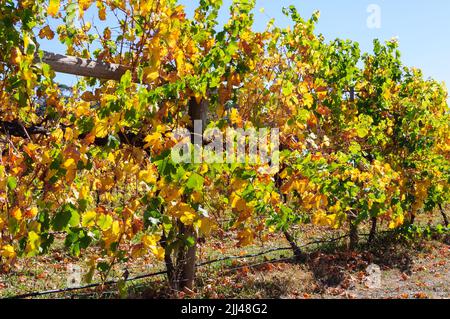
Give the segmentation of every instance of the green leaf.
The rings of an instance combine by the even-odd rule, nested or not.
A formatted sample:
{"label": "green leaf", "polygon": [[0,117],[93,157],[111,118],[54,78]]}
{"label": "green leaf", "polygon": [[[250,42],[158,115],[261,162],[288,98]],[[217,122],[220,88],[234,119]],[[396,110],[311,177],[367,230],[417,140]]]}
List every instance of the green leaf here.
{"label": "green leaf", "polygon": [[288,83],[287,81],[282,89],[282,92],[284,96],[288,96],[291,95],[294,89],[294,84],[293,86],[292,82],[288,81]]}
{"label": "green leaf", "polygon": [[186,238],[186,243],[188,247],[193,247],[195,244],[195,238],[191,236]]}
{"label": "green leaf", "polygon": [[199,191],[202,190],[203,185],[204,181],[204,178],[200,175],[196,173],[193,173],[189,178],[186,183],[186,186],[188,189],[195,190]]}
{"label": "green leaf", "polygon": [[7,186],[9,190],[13,191],[17,186],[17,181],[16,177],[12,176],[9,176],[7,179]]}
{"label": "green leaf", "polygon": [[97,268],[99,271],[104,273],[105,272],[109,270],[110,266],[107,262],[101,262],[97,264]]}
{"label": "green leaf", "polygon": [[74,228],[76,229],[71,229],[71,230],[67,236],[65,241],[65,245],[70,251],[74,256],[79,256],[81,252],[81,249],[85,249],[89,246],[92,241],[92,237],[88,235],[88,232],[80,228]]}
{"label": "green leaf", "polygon": [[234,55],[237,51],[239,47],[237,43],[238,42],[230,42],[227,48],[227,51],[229,55]]}
{"label": "green leaf", "polygon": [[120,82],[120,87],[124,89],[128,88],[131,85],[132,79],[131,71],[129,70],[127,70],[122,76]]}
{"label": "green leaf", "polygon": [[10,218],[8,223],[9,231],[11,234],[15,235],[19,232],[20,228],[19,226],[20,226],[18,222],[15,218]]}
{"label": "green leaf", "polygon": [[57,231],[61,231],[66,229],[70,226],[74,227],[80,224],[80,215],[72,204],[66,204],[55,216],[52,222],[53,229]]}
{"label": "green leaf", "polygon": [[357,154],[361,152],[361,146],[356,142],[351,142],[351,145],[349,147],[349,151],[353,154]]}
{"label": "green leaf", "polygon": [[113,218],[109,215],[103,214],[98,218],[97,223],[98,227],[99,226],[101,230],[105,231],[109,229],[111,226],[113,222]]}
{"label": "green leaf", "polygon": [[77,125],[80,132],[80,134],[84,134],[89,133],[93,129],[95,125],[94,120],[92,117],[82,117],[84,118],[80,118],[77,122]]}

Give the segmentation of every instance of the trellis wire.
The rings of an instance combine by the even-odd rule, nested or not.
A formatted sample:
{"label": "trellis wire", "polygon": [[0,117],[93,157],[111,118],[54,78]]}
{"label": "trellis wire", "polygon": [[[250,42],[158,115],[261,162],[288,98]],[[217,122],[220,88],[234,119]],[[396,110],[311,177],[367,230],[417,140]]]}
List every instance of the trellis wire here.
{"label": "trellis wire", "polygon": [[[154,277],[157,276],[167,274],[167,271],[162,271],[146,274],[139,275],[119,280],[111,280],[100,283],[96,283],[75,287],[71,287],[41,291],[37,291],[5,298],[6,299],[21,299],[46,295],[82,290],[102,286],[107,286],[117,284],[120,282],[127,282]],[[292,250],[292,247],[277,247],[252,254],[248,254],[240,256],[228,256],[212,260],[202,262],[196,265],[196,267],[200,267],[225,261],[249,258],[253,258],[266,255],[272,252]],[[291,256],[290,258],[282,258],[270,260],[260,263],[248,265],[243,265],[233,268],[228,269],[228,271],[234,271],[246,267],[250,268],[270,263],[294,260]],[[348,234],[342,236],[325,240],[318,240],[309,242],[298,247],[303,248],[314,245],[324,243],[330,243],[338,241],[350,236]],[[368,234],[359,234],[363,236]]]}

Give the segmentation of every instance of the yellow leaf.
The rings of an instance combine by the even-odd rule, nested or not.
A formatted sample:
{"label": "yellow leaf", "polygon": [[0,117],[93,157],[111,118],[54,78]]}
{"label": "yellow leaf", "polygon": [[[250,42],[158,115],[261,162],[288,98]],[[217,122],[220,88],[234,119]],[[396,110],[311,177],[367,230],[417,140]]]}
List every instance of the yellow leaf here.
{"label": "yellow leaf", "polygon": [[389,228],[392,229],[398,228],[404,224],[404,217],[403,215],[399,215],[393,219],[389,224]]}
{"label": "yellow leaf", "polygon": [[77,166],[76,165],[75,160],[72,158],[67,159],[63,164],[63,167],[68,170],[72,169]]}
{"label": "yellow leaf", "polygon": [[38,250],[40,243],[40,236],[36,233],[34,231],[30,231],[28,234],[28,240],[26,248],[27,255],[30,256],[31,256],[38,252],[37,250]]}
{"label": "yellow leaf", "polygon": [[196,214],[190,211],[185,211],[181,217],[180,216],[180,221],[185,225],[192,225],[196,216]]}
{"label": "yellow leaf", "polygon": [[288,175],[288,171],[289,170],[285,169],[280,173],[279,177],[282,179],[285,179]]}
{"label": "yellow leaf", "polygon": [[62,141],[64,134],[61,128],[58,128],[54,130],[51,134],[51,135],[55,140],[58,144],[59,143]]}
{"label": "yellow leaf", "polygon": [[200,173],[202,175],[206,174],[208,171],[208,165],[205,163],[204,162],[201,166]]}
{"label": "yellow leaf", "polygon": [[80,12],[82,9],[83,11],[88,10],[92,3],[92,0],[78,0]]}
{"label": "yellow leaf", "polygon": [[105,119],[101,120],[98,120],[95,127],[95,136],[101,138],[103,138],[107,136],[108,134],[108,121]]}
{"label": "yellow leaf", "polygon": [[156,183],[156,176],[155,176],[153,171],[151,170],[144,170],[139,172],[139,178],[140,180],[145,182],[149,184],[153,184]]}
{"label": "yellow leaf", "polygon": [[88,197],[89,193],[89,188],[86,186],[82,186],[80,191],[79,194],[79,199],[86,199]]}
{"label": "yellow leaf", "polygon": [[141,257],[145,255],[145,250],[142,244],[137,244],[139,245],[135,245],[132,247],[131,256],[134,259]]}
{"label": "yellow leaf", "polygon": [[186,225],[192,225],[197,215],[196,214],[195,210],[189,205],[185,203],[179,203],[174,206],[170,207],[168,211],[170,215],[174,217],[179,218],[182,223]]}
{"label": "yellow leaf", "polygon": [[341,211],[341,209],[340,202],[337,202],[336,205],[333,206],[329,208],[329,211],[333,213],[337,213]]}
{"label": "yellow leaf", "polygon": [[202,201],[203,197],[202,193],[195,191],[191,194],[190,198],[193,203],[200,203]]}
{"label": "yellow leaf", "polygon": [[66,128],[64,136],[64,139],[67,141],[71,141],[73,139],[74,135],[74,133],[72,129],[70,128]]}
{"label": "yellow leaf", "polygon": [[329,220],[327,214],[321,210],[314,215],[312,220],[315,225],[324,226],[330,226]]}
{"label": "yellow leaf", "polygon": [[15,218],[16,220],[20,221],[22,218],[22,213],[20,208],[18,207],[16,207],[12,210],[11,215],[11,216]]}
{"label": "yellow leaf", "polygon": [[59,10],[60,6],[60,0],[50,0],[49,3],[47,10],[47,12],[50,16],[55,17],[57,14]]}
{"label": "yellow leaf", "polygon": [[159,76],[159,71],[157,70],[153,70],[153,69],[149,67],[145,67],[143,72],[143,78],[145,83],[150,83],[157,79]]}
{"label": "yellow leaf", "polygon": [[103,21],[106,20],[106,8],[104,7],[100,9],[98,15],[99,15],[99,19]]}
{"label": "yellow leaf", "polygon": [[[83,102],[85,101],[78,103],[77,102],[77,106],[75,110],[75,115],[78,117],[80,117],[84,115],[89,115],[90,107],[90,103],[88,102]],[[83,98],[84,93],[81,97],[83,100]]]}
{"label": "yellow leaf", "polygon": [[211,219],[207,218],[203,218],[198,221],[197,225],[199,229],[201,234],[205,236],[209,236],[214,228],[215,226],[214,222]]}
{"label": "yellow leaf", "polygon": [[369,134],[369,130],[367,128],[363,127],[358,127],[356,130],[356,132],[358,136],[358,137],[363,138],[364,138]]}
{"label": "yellow leaf", "polygon": [[106,232],[103,233],[103,240],[104,244],[107,249],[111,249],[111,244],[118,241],[120,230],[120,225],[118,221],[115,221],[112,225],[111,229],[110,229]]}
{"label": "yellow leaf", "polygon": [[161,142],[161,140],[162,134],[159,132],[155,132],[147,136],[144,140],[147,144],[143,147],[149,147],[157,144]]}
{"label": "yellow leaf", "polygon": [[82,217],[82,226],[85,227],[90,227],[95,225],[95,220],[97,215],[95,211],[89,211],[85,213],[84,213]]}
{"label": "yellow leaf", "polygon": [[151,12],[153,5],[154,0],[142,0],[140,6],[140,11],[141,15],[145,16],[149,14]]}
{"label": "yellow leaf", "polygon": [[111,231],[114,236],[118,236],[120,233],[120,225],[119,221],[115,220],[112,225],[111,230]]}
{"label": "yellow leaf", "polygon": [[184,74],[185,68],[185,57],[182,51],[180,50],[179,49],[175,55],[175,57],[178,73],[180,74]]}
{"label": "yellow leaf", "polygon": [[307,108],[311,108],[313,106],[314,102],[314,97],[309,93],[307,93],[303,95],[303,100],[304,104]]}
{"label": "yellow leaf", "polygon": [[51,157],[50,152],[51,151],[47,150],[43,153],[42,158],[42,164],[48,164],[52,162],[52,158]]}
{"label": "yellow leaf", "polygon": [[235,209],[240,212],[245,210],[247,208],[247,204],[245,200],[241,198],[237,195],[234,192],[232,195],[231,201],[231,205],[233,209]]}
{"label": "yellow leaf", "polygon": [[107,160],[111,162],[111,163],[115,163],[115,155],[112,153],[108,153]]}
{"label": "yellow leaf", "polygon": [[242,119],[238,112],[239,111],[235,108],[233,108],[230,113],[229,117],[232,124],[240,125],[242,123]]}
{"label": "yellow leaf", "polygon": [[13,259],[16,255],[15,251],[13,246],[9,245],[6,245],[2,247],[0,251],[0,256],[1,256],[9,260]]}
{"label": "yellow leaf", "polygon": [[157,235],[144,235],[141,240],[142,240],[142,243],[146,246],[144,247],[150,248],[158,245],[156,244],[160,241],[161,237]]}
{"label": "yellow leaf", "polygon": [[11,55],[10,60],[11,58],[11,63],[15,64],[16,65],[20,65],[20,64],[22,61],[23,57],[22,53],[19,48],[13,48],[11,51]]}
{"label": "yellow leaf", "polygon": [[31,157],[33,157],[35,153],[35,152],[39,147],[38,145],[31,143],[28,144],[23,146],[24,149],[27,154]]}
{"label": "yellow leaf", "polygon": [[160,195],[164,198],[166,202],[170,202],[180,197],[182,193],[182,190],[174,186],[167,185],[167,184],[162,183],[158,186],[161,190]]}
{"label": "yellow leaf", "polygon": [[152,252],[158,260],[164,260],[165,254],[165,250],[161,247],[160,246],[152,248]]}
{"label": "yellow leaf", "polygon": [[38,209],[37,207],[33,207],[29,209],[25,212],[25,214],[26,218],[30,218],[30,219],[35,217],[38,213]]}
{"label": "yellow leaf", "polygon": [[247,188],[248,182],[242,179],[238,178],[232,178],[231,183],[231,189],[237,191],[241,190],[242,191],[246,186]]}
{"label": "yellow leaf", "polygon": [[112,224],[113,224],[113,220],[112,216],[105,214],[102,213],[98,218],[96,222],[97,222],[97,226],[99,226],[102,231],[106,231],[111,228]]}
{"label": "yellow leaf", "polygon": [[295,180],[292,184],[292,188],[301,194],[305,193],[308,182],[305,180]]}

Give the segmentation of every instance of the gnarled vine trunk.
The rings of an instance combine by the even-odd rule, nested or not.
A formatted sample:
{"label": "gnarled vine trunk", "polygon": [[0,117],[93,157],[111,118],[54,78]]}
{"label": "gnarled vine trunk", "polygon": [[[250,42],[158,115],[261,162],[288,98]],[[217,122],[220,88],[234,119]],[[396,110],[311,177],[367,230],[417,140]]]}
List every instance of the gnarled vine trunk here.
{"label": "gnarled vine trunk", "polygon": [[371,220],[371,230],[369,235],[368,242],[370,245],[374,240],[376,235],[377,223],[377,219],[376,217],[372,217]]}
{"label": "gnarled vine trunk", "polygon": [[438,204],[442,217],[443,217],[444,224],[447,228],[449,225],[449,223],[448,218],[443,208],[441,203]]}
{"label": "gnarled vine trunk", "polygon": [[358,245],[359,241],[358,227],[357,224],[354,223],[354,221],[350,221],[349,241],[349,249],[352,250],[356,249]]}
{"label": "gnarled vine trunk", "polygon": [[[181,273],[179,285],[180,290],[186,288],[190,290],[194,289],[196,259],[197,237],[195,230],[192,226],[183,226],[181,228],[181,234],[182,238],[193,238],[193,244],[189,245],[185,242],[182,248],[184,256],[179,267],[179,272]],[[207,124],[208,112],[208,105],[206,99],[199,102],[194,98],[190,99],[188,112],[191,122],[189,129],[191,133],[191,143],[197,147],[202,147],[203,138],[195,135],[199,133],[203,134],[205,128]],[[194,131],[194,128],[196,121],[202,124],[201,130]]]}
{"label": "gnarled vine trunk", "polygon": [[[292,249],[294,256],[296,260],[301,262],[305,262],[307,258],[306,254],[304,254],[300,247],[296,244],[294,237],[286,230],[284,230],[283,233],[285,237]],[[276,188],[280,190],[282,185],[282,180],[279,175],[278,172],[275,176],[275,184]],[[283,194],[282,193],[280,197],[283,203],[286,203],[287,200],[286,195]]]}
{"label": "gnarled vine trunk", "polygon": [[[172,289],[176,291],[182,291],[187,289],[192,291],[194,289],[196,261],[197,235],[193,226],[187,226],[179,221],[177,224],[179,234],[181,241],[176,245],[172,247],[166,244],[164,237],[161,243],[165,249],[165,261],[167,272],[167,278]],[[191,143],[199,147],[202,147],[202,137],[195,136],[195,133],[202,134],[207,123],[208,104],[204,100],[199,103],[194,99],[190,99],[188,114],[192,123],[189,127],[191,134]],[[196,132],[194,130],[195,121],[200,121],[203,127]],[[192,239],[187,243],[188,238]]]}
{"label": "gnarled vine trunk", "polygon": [[296,243],[294,239],[290,233],[286,231],[283,232],[286,239],[289,243],[292,249],[294,256],[295,260],[299,261],[300,262],[305,262],[307,258],[306,254],[302,252],[302,251],[298,245]]}

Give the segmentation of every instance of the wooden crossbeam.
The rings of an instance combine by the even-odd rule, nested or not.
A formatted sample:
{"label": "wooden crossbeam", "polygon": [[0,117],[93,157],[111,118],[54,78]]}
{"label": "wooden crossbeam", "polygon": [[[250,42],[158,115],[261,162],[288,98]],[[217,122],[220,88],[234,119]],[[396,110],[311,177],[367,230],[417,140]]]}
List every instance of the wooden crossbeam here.
{"label": "wooden crossbeam", "polygon": [[[119,81],[128,68],[122,65],[109,63],[70,56],[43,51],[43,58],[36,56],[34,60],[35,63],[43,62],[49,65],[56,72],[81,76],[92,77],[100,79]],[[44,127],[36,126],[26,127],[18,121],[9,122],[0,120],[0,132],[9,134],[13,136],[26,138],[32,135],[45,135],[49,133]],[[122,143],[131,143],[143,146],[142,138],[131,134],[127,134],[119,133],[119,137]],[[94,143],[98,145],[106,145],[107,140],[97,138]]]}
{"label": "wooden crossbeam", "polygon": [[[70,56],[43,51],[44,53],[42,60],[43,63],[49,64],[54,71],[57,72],[81,76],[92,77],[102,79],[118,81],[127,70],[125,66],[118,64],[109,63],[87,59]],[[36,57],[34,62],[41,62],[40,58]]]}
{"label": "wooden crossbeam", "polygon": [[[108,80],[114,80],[119,81],[124,73],[129,69],[123,65],[103,62],[59,54],[43,51],[43,55],[42,59],[36,55],[34,62],[37,63],[43,62],[49,65],[56,72],[62,73]],[[17,121],[9,122],[0,120],[0,133],[8,133],[9,135],[26,138],[35,135],[48,134],[49,132],[44,127],[38,126],[26,127]],[[189,114],[193,120],[202,120],[204,123],[203,127],[206,127],[207,115],[207,105],[204,101],[198,104],[195,99],[191,99],[189,106]],[[126,144],[130,144],[141,147],[144,147],[143,137],[130,133],[118,133],[121,143]],[[102,139],[96,138],[94,144],[99,145],[106,145],[108,139]]]}

